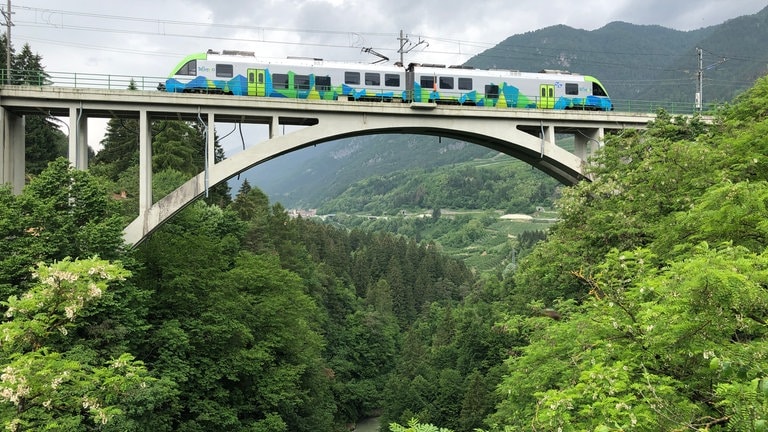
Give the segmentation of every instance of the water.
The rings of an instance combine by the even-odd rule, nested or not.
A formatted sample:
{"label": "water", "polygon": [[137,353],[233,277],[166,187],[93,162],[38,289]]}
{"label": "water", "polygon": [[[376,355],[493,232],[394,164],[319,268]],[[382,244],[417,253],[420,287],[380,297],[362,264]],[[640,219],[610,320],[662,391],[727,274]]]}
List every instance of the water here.
{"label": "water", "polygon": [[361,421],[357,423],[356,428],[353,432],[379,432],[379,427],[380,417],[373,417]]}

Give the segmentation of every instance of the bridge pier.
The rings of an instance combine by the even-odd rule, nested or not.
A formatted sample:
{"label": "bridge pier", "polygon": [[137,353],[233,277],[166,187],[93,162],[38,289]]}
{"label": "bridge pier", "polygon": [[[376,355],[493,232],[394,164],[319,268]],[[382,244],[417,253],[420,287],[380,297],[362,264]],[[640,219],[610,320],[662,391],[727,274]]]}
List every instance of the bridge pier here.
{"label": "bridge pier", "polygon": [[[215,124],[215,115],[212,111],[206,114],[207,118],[207,124],[206,149],[206,171],[208,171],[214,166],[215,162]],[[208,188],[210,185],[207,179],[206,182],[206,194]]]}
{"label": "bridge pier", "polygon": [[546,154],[549,154],[556,146],[556,140],[555,129],[554,125],[549,125],[545,126],[542,121],[540,125],[541,130],[539,136],[541,140],[541,148],[540,152],[542,157]]}
{"label": "bridge pier", "polygon": [[[11,184],[14,194],[20,194],[25,186],[25,171],[26,167],[25,154],[26,149],[25,142],[25,116],[16,114],[0,106],[0,184]],[[72,166],[78,169],[84,170],[88,168],[88,137],[87,116],[82,109],[72,106],[68,108],[70,122],[69,133],[68,159]]]}
{"label": "bridge pier", "polygon": [[279,120],[278,116],[273,116],[271,119],[269,126],[269,139],[272,139],[281,135]]}
{"label": "bridge pier", "polygon": [[10,184],[15,194],[20,194],[25,184],[25,119],[23,115],[17,115],[0,106],[0,133],[3,137],[0,141],[0,182],[3,184]]}
{"label": "bridge pier", "polygon": [[596,151],[603,147],[605,136],[604,128],[600,127],[601,128],[591,128],[587,129],[581,128],[577,129],[574,135],[575,136],[574,141],[575,146],[574,150],[574,154],[584,161],[586,161],[595,154]]}
{"label": "bridge pier", "polygon": [[152,192],[152,159],[151,136],[151,126],[147,109],[140,109],[139,112],[139,217],[143,216],[151,206],[153,201]]}
{"label": "bridge pier", "polygon": [[[0,86],[0,181],[12,184],[17,193],[24,187],[24,115],[70,116],[69,159],[77,169],[87,169],[87,122],[89,118],[139,118],[139,196],[139,216],[124,231],[126,242],[136,245],[165,221],[204,193],[207,189],[270,159],[295,150],[342,138],[387,133],[428,135],[452,138],[481,145],[526,162],[566,184],[574,184],[586,178],[586,163],[594,151],[602,145],[604,130],[645,127],[655,116],[651,114],[549,110],[491,110],[460,106],[427,106],[420,104],[281,99],[277,98],[242,98],[213,95],[184,95],[128,90],[110,90],[52,87]],[[207,126],[206,169],[154,204],[152,190],[152,157],[150,121],[160,119],[204,122]],[[270,138],[215,164],[214,139],[214,120],[224,123],[260,124],[269,126]],[[576,134],[576,155],[557,145],[556,134]],[[285,125],[303,127],[288,132],[279,129]]]}
{"label": "bridge pier", "polygon": [[88,168],[88,146],[87,137],[88,139],[87,117],[82,108],[70,107],[69,112],[70,126],[69,137],[68,158],[71,165],[75,168],[80,170],[84,170]]}

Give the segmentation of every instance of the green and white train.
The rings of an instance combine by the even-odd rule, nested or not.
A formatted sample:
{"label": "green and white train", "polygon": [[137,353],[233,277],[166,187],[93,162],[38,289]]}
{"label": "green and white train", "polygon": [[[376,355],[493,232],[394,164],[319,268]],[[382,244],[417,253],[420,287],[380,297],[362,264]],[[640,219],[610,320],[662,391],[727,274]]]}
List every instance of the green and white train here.
{"label": "green and white train", "polygon": [[603,85],[593,77],[561,71],[544,71],[532,73],[509,70],[481,70],[467,67],[412,63],[406,67],[400,64],[386,65],[328,61],[316,58],[294,58],[276,59],[256,57],[252,52],[235,51],[209,52],[186,56],[174,69],[169,78],[158,86],[161,91],[186,93],[214,93],[244,96],[333,100],[404,102],[432,102],[467,106],[552,109],[613,110],[613,105]]}

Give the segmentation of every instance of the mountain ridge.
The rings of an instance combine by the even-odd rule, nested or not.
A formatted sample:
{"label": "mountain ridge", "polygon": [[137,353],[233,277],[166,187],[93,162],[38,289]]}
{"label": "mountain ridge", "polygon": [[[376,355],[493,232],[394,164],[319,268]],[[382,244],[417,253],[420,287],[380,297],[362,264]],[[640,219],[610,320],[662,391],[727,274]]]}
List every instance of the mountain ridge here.
{"label": "mountain ridge", "polygon": [[[685,31],[654,25],[639,25],[617,20],[594,30],[577,29],[561,24],[510,36],[497,45],[470,58],[464,65],[482,68],[500,68],[533,71],[544,69],[566,69],[576,73],[595,76],[605,85],[618,109],[626,107],[628,101],[671,101],[681,105],[693,112],[697,83],[698,61],[696,47],[704,49],[704,102],[728,101],[768,72],[768,37],[768,6],[758,13],[730,19],[721,24]],[[274,201],[282,202],[286,207],[318,207],[364,178],[400,169],[433,167],[487,156],[489,150],[473,145],[443,146],[438,138],[407,135],[381,135],[351,138],[327,143],[285,155],[256,167],[245,174],[251,184],[261,189]]]}

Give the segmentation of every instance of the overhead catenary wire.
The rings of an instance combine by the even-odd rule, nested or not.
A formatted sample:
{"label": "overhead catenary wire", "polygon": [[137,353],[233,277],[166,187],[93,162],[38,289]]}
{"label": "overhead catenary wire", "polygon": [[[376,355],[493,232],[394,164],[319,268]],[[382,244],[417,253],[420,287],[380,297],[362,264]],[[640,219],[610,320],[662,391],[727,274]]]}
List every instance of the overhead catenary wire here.
{"label": "overhead catenary wire", "polygon": [[[78,32],[89,32],[199,39],[247,44],[257,43],[281,45],[338,49],[361,48],[361,39],[369,37],[390,37],[398,40],[398,34],[393,32],[348,31],[262,26],[252,25],[150,18],[122,15],[74,11],[62,9],[47,9],[21,5],[15,9],[35,14],[33,19],[17,17],[15,22],[23,28],[43,27]],[[456,50],[447,50],[430,46],[429,53],[435,55],[457,55],[469,59],[480,56],[486,61],[497,58],[507,61],[510,57],[521,60],[555,58],[563,50],[541,46],[500,46],[491,42],[468,41],[459,39],[415,34],[405,34],[418,40],[427,40],[456,46]],[[52,39],[28,38],[28,39],[61,46],[73,46],[96,50],[110,51],[140,55],[171,56],[189,54],[138,50],[127,47],[113,48],[75,42],[65,42],[62,38]],[[236,37],[213,34],[202,34],[189,31],[172,31],[173,26],[219,30],[242,30],[255,32],[254,37]],[[597,53],[616,56],[669,56],[672,54],[661,52],[630,52],[597,50],[585,48],[578,48],[568,52],[578,55]],[[269,37],[268,33],[327,35],[344,37],[347,41],[315,41],[305,40],[297,41],[276,37]],[[691,74],[692,70],[646,65],[643,69],[665,72]],[[97,20],[99,24],[90,25],[74,25],[67,22],[66,17],[82,17]],[[628,67],[626,63],[618,61],[603,61],[592,59],[590,65],[614,67]],[[385,53],[399,54],[399,50],[391,46],[385,47],[369,45],[370,49]],[[729,59],[744,61],[766,62],[766,60],[737,56],[728,56]],[[675,85],[674,81],[656,81],[656,85]],[[150,24],[152,28],[136,29],[138,23]],[[109,27],[104,25],[103,21],[113,21],[116,25]],[[629,80],[630,85],[644,85],[639,81]],[[680,84],[689,82],[690,77],[681,78]],[[120,23],[130,24],[130,28],[121,28]],[[480,53],[471,53],[468,48],[476,48]],[[482,52],[494,48],[493,52]]]}
{"label": "overhead catenary wire", "polygon": [[[33,12],[36,16],[34,21],[25,20],[19,22],[29,27],[51,27],[63,30],[86,31],[123,34],[156,35],[171,37],[206,39],[239,42],[249,42],[331,48],[362,48],[355,43],[328,43],[303,41],[299,42],[266,38],[262,32],[302,33],[320,35],[389,37],[395,39],[403,36],[396,33],[356,31],[342,31],[315,29],[289,28],[246,25],[147,18],[97,13],[71,11],[60,9],[47,9],[25,6],[21,6],[17,8]],[[426,40],[459,46],[463,47],[457,51],[446,51],[431,49],[429,53],[459,55],[470,57],[476,54],[465,52],[468,47],[487,49],[495,47],[499,43],[473,41],[418,34],[406,34],[421,41]],[[124,21],[130,23],[148,23],[159,26],[153,30],[140,30],[134,27],[122,29],[113,27],[66,24],[65,20],[55,21],[49,17],[53,15],[87,17],[102,20]],[[261,37],[249,38],[230,37],[211,35],[198,35],[187,32],[171,32],[166,30],[168,25],[220,29],[252,30],[261,33]],[[370,46],[373,50],[397,53],[397,49],[389,47]],[[629,55],[661,55],[656,53],[622,53]],[[587,54],[594,51],[580,49],[573,51]],[[534,48],[529,46],[518,46],[521,50]],[[43,15],[47,18],[38,19],[37,14]],[[539,53],[533,55],[546,56],[546,54]],[[530,52],[521,52],[531,56]],[[540,50],[547,48],[534,47]]]}

